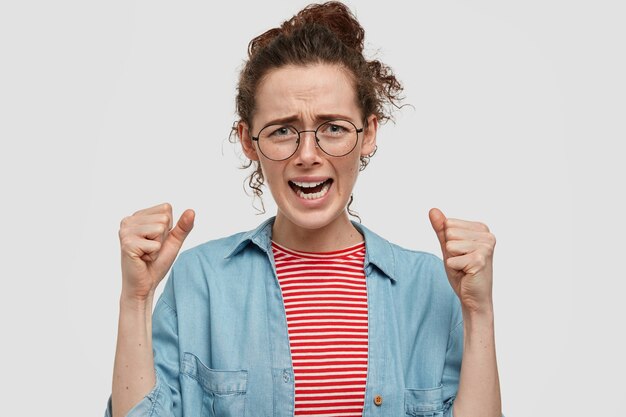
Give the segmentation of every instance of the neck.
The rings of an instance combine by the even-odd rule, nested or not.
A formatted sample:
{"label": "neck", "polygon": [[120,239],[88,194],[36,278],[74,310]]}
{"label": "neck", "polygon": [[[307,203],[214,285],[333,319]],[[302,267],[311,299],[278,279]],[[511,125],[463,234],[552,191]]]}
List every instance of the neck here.
{"label": "neck", "polygon": [[277,214],[272,230],[272,239],[280,245],[295,250],[309,252],[326,252],[339,250],[351,246],[355,245],[363,241],[363,237],[350,221],[346,211],[341,215],[330,223],[319,228],[306,228],[298,225],[287,218],[279,211]]}

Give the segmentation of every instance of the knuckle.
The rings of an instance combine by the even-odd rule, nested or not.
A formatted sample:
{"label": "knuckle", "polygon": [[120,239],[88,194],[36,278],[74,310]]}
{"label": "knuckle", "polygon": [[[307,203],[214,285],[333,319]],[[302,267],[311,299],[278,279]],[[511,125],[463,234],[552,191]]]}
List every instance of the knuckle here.
{"label": "knuckle", "polygon": [[483,243],[482,246],[484,248],[484,252],[486,257],[491,257],[493,254],[493,245],[490,243]]}
{"label": "knuckle", "polygon": [[171,204],[167,202],[162,204],[162,209],[167,212],[171,212],[172,211],[172,207]]}
{"label": "knuckle", "polygon": [[454,245],[453,242],[449,241],[448,241],[446,242],[445,243],[445,249],[448,251],[452,251],[454,249]]}
{"label": "knuckle", "polygon": [[482,267],[486,265],[486,258],[484,254],[480,253],[476,253],[474,257],[475,264],[480,267]]}
{"label": "knuckle", "polygon": [[120,240],[125,239],[126,239],[132,234],[130,228],[131,227],[126,226],[120,228],[118,234]]}
{"label": "knuckle", "polygon": [[130,221],[128,216],[126,217],[124,217],[120,222],[120,228],[124,228],[127,227]]}
{"label": "knuckle", "polygon": [[488,227],[485,223],[479,222],[478,223],[478,224],[483,231],[488,232],[489,232],[489,228]]}
{"label": "knuckle", "polygon": [[128,236],[125,235],[120,237],[120,247],[123,249],[125,249],[129,247],[131,243],[131,240],[129,236]]}
{"label": "knuckle", "polygon": [[444,232],[444,237],[445,235],[446,239],[452,239],[456,237],[456,233],[453,228],[446,228]]}

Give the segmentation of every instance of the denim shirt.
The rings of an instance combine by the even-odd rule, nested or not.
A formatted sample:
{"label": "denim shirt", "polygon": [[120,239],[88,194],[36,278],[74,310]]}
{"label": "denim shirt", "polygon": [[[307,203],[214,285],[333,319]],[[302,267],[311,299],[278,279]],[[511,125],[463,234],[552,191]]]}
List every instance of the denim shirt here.
{"label": "denim shirt", "polygon": [[[283,298],[276,275],[271,245],[271,232],[274,218],[270,218],[254,230],[207,242],[182,252],[174,264],[153,312],[153,343],[156,383],[152,390],[129,412],[128,416],[227,417],[292,417],[294,413],[294,375]],[[405,249],[389,242],[358,223],[353,223],[364,237],[366,250],[364,263],[368,302],[368,362],[363,417],[421,416],[452,416],[452,406],[458,387],[463,347],[463,325],[460,304],[448,281],[442,260],[433,254]],[[111,416],[111,398],[104,416]]]}

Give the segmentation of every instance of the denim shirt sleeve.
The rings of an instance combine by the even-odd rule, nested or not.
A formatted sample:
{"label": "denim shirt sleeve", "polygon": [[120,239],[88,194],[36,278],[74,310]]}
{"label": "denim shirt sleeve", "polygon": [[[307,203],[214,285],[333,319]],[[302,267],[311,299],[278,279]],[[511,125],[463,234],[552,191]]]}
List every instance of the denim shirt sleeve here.
{"label": "denim shirt sleeve", "polygon": [[450,332],[445,361],[442,379],[442,383],[444,391],[444,398],[450,398],[450,403],[445,416],[453,417],[453,404],[458,390],[460,375],[461,364],[463,353],[463,321],[461,319]]}
{"label": "denim shirt sleeve", "polygon": [[[442,376],[443,394],[443,398],[447,399],[444,417],[453,417],[453,404],[457,394],[459,384],[464,342],[464,334],[463,319],[460,300],[454,292],[450,290],[452,302],[452,311],[450,323],[450,329],[448,337],[448,342],[446,350],[444,367]],[[448,281],[446,272],[441,260],[438,266],[443,283]]]}
{"label": "denim shirt sleeve", "polygon": [[[179,376],[180,365],[178,345],[178,333],[177,318],[172,295],[173,269],[162,293],[156,304],[152,318],[152,327],[153,347],[156,381],[155,385],[147,395],[128,412],[127,417],[150,417],[154,416],[181,417],[182,412],[180,406],[181,402]],[[112,417],[112,400],[109,396],[105,417]]]}

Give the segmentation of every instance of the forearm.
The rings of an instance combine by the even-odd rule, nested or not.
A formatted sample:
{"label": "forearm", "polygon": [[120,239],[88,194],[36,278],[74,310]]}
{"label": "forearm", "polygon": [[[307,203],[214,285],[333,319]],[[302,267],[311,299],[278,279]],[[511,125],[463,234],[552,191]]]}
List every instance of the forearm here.
{"label": "forearm", "polygon": [[144,302],[131,302],[120,297],[120,311],[117,342],[112,385],[112,405],[113,417],[123,417],[152,390],[156,381],[154,370],[154,360],[152,348],[152,296]]}
{"label": "forearm", "polygon": [[494,318],[492,308],[488,311],[480,314],[463,311],[464,325],[464,349],[463,353],[459,386],[457,395],[454,405],[453,413],[455,417],[501,417],[501,402],[499,380],[496,357],[495,346]]}

